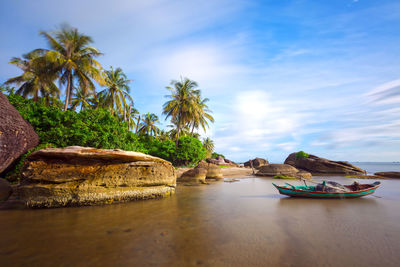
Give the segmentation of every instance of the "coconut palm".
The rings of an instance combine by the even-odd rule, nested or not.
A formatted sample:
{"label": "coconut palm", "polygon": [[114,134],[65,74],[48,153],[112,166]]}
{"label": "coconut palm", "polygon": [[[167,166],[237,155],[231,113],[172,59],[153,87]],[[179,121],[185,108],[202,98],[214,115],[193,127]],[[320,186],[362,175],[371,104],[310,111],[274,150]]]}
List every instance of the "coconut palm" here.
{"label": "coconut palm", "polygon": [[33,96],[33,100],[36,102],[38,99],[39,95],[47,98],[55,96],[58,97],[59,95],[59,88],[53,83],[57,78],[57,73],[54,69],[54,65],[46,61],[44,57],[42,52],[38,51],[33,51],[29,53],[24,55],[23,54],[23,59],[16,57],[12,58],[9,63],[14,65],[18,67],[23,71],[22,75],[12,78],[8,79],[4,84],[15,84],[21,87],[15,92],[25,97],[29,96]]}
{"label": "coconut palm", "polygon": [[196,96],[200,94],[200,90],[194,88],[198,87],[197,83],[187,78],[183,79],[181,77],[181,81],[171,81],[172,88],[171,86],[165,87],[171,91],[171,95],[165,96],[171,99],[163,105],[163,114],[166,115],[166,120],[171,116],[171,121],[176,121],[177,128],[176,137],[176,144],[178,144],[179,136],[180,136],[182,127],[186,124],[191,121],[191,111],[195,102]]}
{"label": "coconut palm", "polygon": [[149,135],[151,138],[152,141],[153,136],[157,136],[160,130],[156,125],[159,121],[158,116],[152,113],[148,113],[144,115],[142,121],[139,126],[139,133]]}
{"label": "coconut palm", "polygon": [[211,154],[214,150],[214,144],[213,140],[212,140],[208,137],[204,139],[203,140],[203,146],[206,150],[207,151],[206,156],[207,158],[211,156]]}
{"label": "coconut palm", "polygon": [[131,130],[137,126],[136,121],[139,115],[140,118],[140,115],[138,111],[138,110],[133,107],[133,104],[132,104],[128,106],[126,110],[126,121],[128,122],[128,126],[130,130]]}
{"label": "coconut palm", "polygon": [[[64,110],[67,110],[71,99],[73,89],[79,86],[85,94],[89,91],[94,93],[95,87],[93,80],[103,85],[103,79],[101,75],[101,65],[94,58],[102,54],[99,51],[99,50],[89,45],[93,42],[91,37],[83,34],[79,33],[77,29],[65,26],[53,34],[45,32],[40,33],[48,42],[52,50],[37,49],[40,51],[44,51],[46,54],[46,59],[50,62],[56,64],[60,70],[61,76],[59,79],[60,84],[66,84],[66,96]],[[75,82],[78,86],[74,86]]]}
{"label": "coconut palm", "polygon": [[102,90],[99,94],[100,101],[104,107],[110,109],[113,114],[116,112],[121,115],[123,114],[126,115],[126,112],[125,112],[129,105],[126,103],[133,101],[129,94],[130,90],[129,84],[130,80],[127,80],[127,77],[124,73],[121,68],[117,68],[114,70],[112,66],[110,70],[105,70],[103,74],[104,78],[106,89]]}
{"label": "coconut palm", "polygon": [[80,88],[77,88],[73,94],[73,96],[71,100],[71,106],[73,110],[77,110],[76,109],[79,105],[82,111],[83,110],[92,106],[92,99],[94,94],[90,92],[86,92]]}
{"label": "coconut palm", "polygon": [[214,118],[212,116],[210,111],[206,103],[210,100],[207,98],[201,99],[201,98],[200,94],[195,97],[195,100],[192,106],[191,115],[192,117],[190,123],[192,126],[191,134],[193,135],[194,130],[195,128],[197,129],[201,126],[204,131],[206,131],[206,126],[208,129],[209,125],[207,121],[214,122]]}

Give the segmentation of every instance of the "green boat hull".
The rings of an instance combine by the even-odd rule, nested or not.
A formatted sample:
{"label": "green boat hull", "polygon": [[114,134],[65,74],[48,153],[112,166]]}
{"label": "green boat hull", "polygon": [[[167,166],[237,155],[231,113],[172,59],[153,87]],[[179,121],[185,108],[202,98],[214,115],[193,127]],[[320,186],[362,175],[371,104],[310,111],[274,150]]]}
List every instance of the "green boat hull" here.
{"label": "green boat hull", "polygon": [[279,186],[273,183],[273,184],[278,190],[280,194],[286,195],[292,197],[315,198],[326,198],[330,199],[334,198],[338,199],[349,198],[355,198],[362,197],[368,195],[373,194],[380,185],[380,182],[375,182],[374,184],[368,185],[362,185],[366,187],[360,190],[347,192],[329,192],[315,191],[315,186],[294,186],[290,187],[286,186]]}

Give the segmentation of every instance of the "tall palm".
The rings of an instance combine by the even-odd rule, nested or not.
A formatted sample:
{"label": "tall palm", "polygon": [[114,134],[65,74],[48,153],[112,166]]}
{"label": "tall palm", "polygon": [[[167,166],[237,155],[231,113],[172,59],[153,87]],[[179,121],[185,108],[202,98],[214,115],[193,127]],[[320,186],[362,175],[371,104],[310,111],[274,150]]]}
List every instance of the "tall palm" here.
{"label": "tall palm", "polygon": [[211,114],[211,109],[210,111],[207,104],[205,103],[209,101],[209,99],[207,98],[201,99],[201,98],[200,94],[195,97],[194,105],[193,103],[192,107],[191,114],[192,117],[190,122],[192,126],[191,134],[193,135],[194,130],[196,127],[196,129],[200,127],[201,126],[204,131],[206,131],[206,127],[208,128],[209,126],[208,121],[212,122],[213,124],[214,120],[214,119],[212,115]]}
{"label": "tall palm", "polygon": [[213,152],[214,148],[214,144],[213,140],[212,140],[208,137],[204,139],[203,140],[203,147],[208,151],[206,152],[210,152],[210,154]]}
{"label": "tall palm", "polygon": [[171,99],[163,105],[163,114],[166,115],[166,119],[171,117],[171,121],[177,121],[177,126],[176,145],[178,142],[182,126],[189,122],[191,118],[190,111],[194,108],[192,107],[195,102],[196,95],[200,95],[200,90],[194,88],[198,87],[197,83],[187,78],[183,79],[181,77],[181,81],[171,81],[172,88],[171,86],[165,87],[171,91],[171,95],[165,96]]}
{"label": "tall palm", "polygon": [[146,134],[150,136],[152,141],[153,136],[157,136],[160,130],[156,125],[159,121],[158,116],[152,113],[148,113],[146,114],[145,114],[139,127],[139,133],[144,134]]}
{"label": "tall palm", "polygon": [[99,50],[89,45],[93,42],[91,37],[83,34],[79,33],[77,29],[65,26],[53,34],[45,32],[40,33],[48,42],[52,50],[48,50],[38,49],[45,52],[46,52],[46,57],[49,62],[57,64],[62,76],[59,79],[60,84],[66,84],[66,96],[64,110],[67,110],[71,99],[73,88],[78,88],[74,84],[78,84],[85,94],[89,91],[94,92],[95,90],[95,86],[92,79],[100,84],[104,83],[101,74],[101,65],[94,58],[102,54],[99,51]]}
{"label": "tall palm", "polygon": [[121,115],[123,114],[126,115],[125,111],[129,105],[127,100],[132,103],[132,99],[129,94],[130,90],[129,84],[130,80],[127,80],[127,77],[124,73],[121,68],[117,68],[114,70],[112,66],[110,70],[105,70],[103,74],[105,83],[106,89],[102,90],[99,94],[104,106],[111,110],[113,114],[116,112]]}
{"label": "tall palm", "polygon": [[25,97],[29,96],[33,96],[33,100],[36,102],[38,99],[39,95],[46,98],[55,96],[58,97],[59,95],[59,90],[54,82],[57,78],[57,73],[54,69],[54,65],[46,61],[44,57],[42,52],[38,51],[33,51],[29,53],[24,55],[23,54],[23,59],[16,57],[12,58],[9,63],[14,65],[18,67],[23,71],[22,75],[12,78],[8,79],[4,84],[15,84],[20,85],[16,93],[21,95]]}

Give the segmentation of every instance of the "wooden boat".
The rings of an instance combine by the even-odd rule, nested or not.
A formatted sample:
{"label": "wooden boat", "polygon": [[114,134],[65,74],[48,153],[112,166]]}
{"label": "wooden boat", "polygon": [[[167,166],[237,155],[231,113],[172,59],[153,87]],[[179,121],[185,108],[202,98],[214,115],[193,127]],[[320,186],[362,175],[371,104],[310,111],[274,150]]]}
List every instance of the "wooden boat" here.
{"label": "wooden boat", "polygon": [[279,186],[273,183],[273,184],[278,190],[280,194],[287,195],[293,197],[316,198],[356,198],[366,196],[374,193],[376,189],[380,186],[381,182],[375,182],[372,184],[361,184],[355,183],[351,185],[343,185],[350,191],[340,190],[336,192],[316,191],[316,186],[294,186],[286,183],[286,186]]}

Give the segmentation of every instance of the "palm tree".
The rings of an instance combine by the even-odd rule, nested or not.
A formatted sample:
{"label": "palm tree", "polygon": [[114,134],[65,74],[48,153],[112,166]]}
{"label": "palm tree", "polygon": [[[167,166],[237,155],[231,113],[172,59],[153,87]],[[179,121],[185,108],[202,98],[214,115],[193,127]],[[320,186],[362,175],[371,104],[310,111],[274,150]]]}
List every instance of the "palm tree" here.
{"label": "palm tree", "polygon": [[124,118],[127,112],[125,112],[128,107],[127,100],[132,102],[132,98],[129,94],[130,90],[129,84],[130,80],[127,80],[127,76],[123,72],[121,68],[117,68],[114,70],[112,66],[110,70],[105,70],[103,75],[106,88],[99,93],[99,97],[103,103],[104,107],[110,109],[113,114],[116,112],[121,115],[124,114]]}
{"label": "palm tree", "polygon": [[77,29],[65,26],[52,35],[46,32],[40,32],[48,42],[52,50],[39,49],[36,51],[44,51],[46,54],[46,58],[48,61],[57,65],[61,73],[61,77],[59,79],[60,84],[66,84],[66,96],[64,110],[67,111],[71,98],[74,85],[76,82],[86,95],[87,91],[95,92],[95,86],[92,79],[100,84],[103,84],[103,80],[101,74],[101,65],[94,58],[102,54],[98,51],[100,50],[88,45],[93,42],[90,36],[79,33]]}
{"label": "palm tree", "polygon": [[71,104],[74,111],[79,106],[81,106],[81,110],[83,110],[92,106],[91,101],[92,101],[93,93],[89,92],[87,92],[85,93],[81,88],[77,88],[75,93],[73,93],[73,96],[71,100]]}
{"label": "palm tree", "polygon": [[136,121],[138,117],[140,117],[138,110],[133,107],[133,104],[132,104],[128,106],[126,110],[126,121],[128,122],[128,126],[130,130],[137,127]]}
{"label": "palm tree", "polygon": [[148,113],[146,114],[145,114],[139,126],[139,133],[144,134],[146,134],[150,136],[152,141],[153,136],[157,136],[160,130],[156,125],[159,121],[158,116],[152,113]]}
{"label": "palm tree", "polygon": [[189,122],[191,118],[191,111],[195,102],[196,96],[200,94],[200,90],[194,88],[198,86],[196,82],[186,78],[183,80],[181,77],[181,81],[172,81],[171,84],[173,87],[168,86],[167,89],[171,91],[171,95],[165,96],[171,99],[163,105],[163,114],[166,115],[166,119],[171,117],[171,121],[177,121],[176,145],[178,142],[182,126]]}
{"label": "palm tree", "polygon": [[59,90],[54,82],[57,78],[57,73],[54,69],[54,65],[46,61],[43,55],[40,51],[33,51],[29,53],[24,55],[23,54],[23,59],[16,57],[12,58],[9,63],[14,65],[20,68],[24,72],[22,75],[12,78],[8,79],[4,84],[14,84],[21,85],[16,93],[21,95],[25,97],[29,96],[33,96],[33,100],[36,102],[38,99],[39,95],[48,98],[54,96],[59,97]]}
{"label": "palm tree", "polygon": [[208,137],[204,139],[203,140],[203,146],[206,150],[207,152],[206,157],[209,158],[214,149],[214,144],[213,140],[212,140]]}
{"label": "palm tree", "polygon": [[206,103],[210,100],[207,98],[201,99],[201,98],[200,94],[195,97],[195,101],[192,107],[191,113],[192,117],[191,122],[190,122],[192,126],[191,134],[193,135],[193,134],[195,128],[197,129],[201,126],[204,131],[206,131],[206,127],[210,127],[207,121],[214,122],[214,118],[212,116],[210,111]]}

